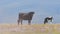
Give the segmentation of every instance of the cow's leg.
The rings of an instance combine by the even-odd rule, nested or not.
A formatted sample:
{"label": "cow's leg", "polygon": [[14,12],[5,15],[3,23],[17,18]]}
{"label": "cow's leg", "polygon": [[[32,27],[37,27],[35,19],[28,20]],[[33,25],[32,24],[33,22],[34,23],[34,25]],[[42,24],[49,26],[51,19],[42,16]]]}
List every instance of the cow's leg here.
{"label": "cow's leg", "polygon": [[48,23],[48,21],[44,21],[44,24]]}
{"label": "cow's leg", "polygon": [[44,20],[44,25],[46,23]]}
{"label": "cow's leg", "polygon": [[30,25],[31,24],[31,20],[28,20],[28,24]]}
{"label": "cow's leg", "polygon": [[44,24],[46,23],[45,21]]}
{"label": "cow's leg", "polygon": [[50,21],[52,22],[52,18]]}
{"label": "cow's leg", "polygon": [[50,21],[51,25],[52,23],[52,18]]}
{"label": "cow's leg", "polygon": [[44,24],[48,23],[49,22],[44,22]]}
{"label": "cow's leg", "polygon": [[44,25],[46,22],[46,20],[44,20]]}

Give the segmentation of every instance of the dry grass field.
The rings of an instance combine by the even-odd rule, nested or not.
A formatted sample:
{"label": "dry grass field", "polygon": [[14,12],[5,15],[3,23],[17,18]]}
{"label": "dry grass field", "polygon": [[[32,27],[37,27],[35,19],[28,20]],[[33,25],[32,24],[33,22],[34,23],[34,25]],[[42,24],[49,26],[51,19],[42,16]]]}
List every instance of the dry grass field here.
{"label": "dry grass field", "polygon": [[60,24],[40,24],[28,25],[21,25],[23,26],[19,25],[19,26],[16,24],[0,24],[0,34],[60,34]]}

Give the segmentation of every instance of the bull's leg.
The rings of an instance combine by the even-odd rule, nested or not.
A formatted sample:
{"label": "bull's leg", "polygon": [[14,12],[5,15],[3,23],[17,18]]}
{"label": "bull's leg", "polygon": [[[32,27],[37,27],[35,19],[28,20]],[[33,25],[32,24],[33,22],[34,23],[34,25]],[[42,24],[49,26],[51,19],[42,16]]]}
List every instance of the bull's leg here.
{"label": "bull's leg", "polygon": [[21,26],[22,24],[22,19],[21,21]]}
{"label": "bull's leg", "polygon": [[20,21],[21,20],[18,20],[18,26]]}
{"label": "bull's leg", "polygon": [[28,20],[28,24],[30,25],[31,24],[31,20]]}

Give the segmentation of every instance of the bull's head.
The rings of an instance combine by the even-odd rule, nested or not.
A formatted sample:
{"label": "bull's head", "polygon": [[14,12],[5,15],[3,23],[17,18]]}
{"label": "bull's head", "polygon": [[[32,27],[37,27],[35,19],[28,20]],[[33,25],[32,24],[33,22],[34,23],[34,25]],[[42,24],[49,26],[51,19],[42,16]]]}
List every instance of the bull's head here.
{"label": "bull's head", "polygon": [[34,12],[29,12],[29,14],[34,14]]}

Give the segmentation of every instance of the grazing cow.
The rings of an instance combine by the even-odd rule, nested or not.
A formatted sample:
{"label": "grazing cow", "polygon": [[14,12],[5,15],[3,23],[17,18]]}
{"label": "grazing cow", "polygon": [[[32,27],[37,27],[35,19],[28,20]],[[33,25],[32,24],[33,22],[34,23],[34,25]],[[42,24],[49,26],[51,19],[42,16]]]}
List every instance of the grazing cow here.
{"label": "grazing cow", "polygon": [[52,22],[53,17],[49,16],[51,17],[46,17],[44,21],[44,24],[48,23],[49,20]]}
{"label": "grazing cow", "polygon": [[30,26],[31,22],[34,12],[31,12],[27,13],[19,13],[18,22],[18,26],[20,22],[22,26],[22,21],[24,20],[28,20],[28,23]]}

